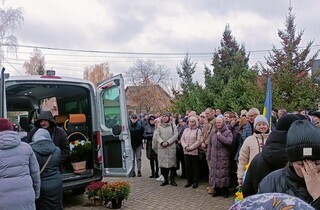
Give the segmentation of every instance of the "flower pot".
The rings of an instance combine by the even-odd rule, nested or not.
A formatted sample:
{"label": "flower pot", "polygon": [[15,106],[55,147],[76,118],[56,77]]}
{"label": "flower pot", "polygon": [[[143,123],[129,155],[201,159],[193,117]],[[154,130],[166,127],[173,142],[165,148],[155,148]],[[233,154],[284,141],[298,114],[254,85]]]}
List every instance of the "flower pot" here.
{"label": "flower pot", "polygon": [[119,199],[114,199],[111,201],[112,203],[111,207],[112,205],[112,209],[120,209],[121,208],[123,199],[121,198],[117,198]]}
{"label": "flower pot", "polygon": [[75,175],[76,174],[82,173],[86,171],[86,161],[80,161],[82,162],[77,162],[71,163],[73,167],[74,171]]}

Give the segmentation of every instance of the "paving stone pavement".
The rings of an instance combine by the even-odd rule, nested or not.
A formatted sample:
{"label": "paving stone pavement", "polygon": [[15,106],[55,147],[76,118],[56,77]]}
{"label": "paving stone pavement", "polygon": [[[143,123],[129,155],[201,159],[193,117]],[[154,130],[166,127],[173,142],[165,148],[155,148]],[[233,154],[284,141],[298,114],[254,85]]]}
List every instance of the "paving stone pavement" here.
{"label": "paving stone pavement", "polygon": [[[230,198],[217,197],[213,197],[206,192],[207,183],[201,182],[200,181],[198,189],[188,188],[184,188],[186,181],[185,179],[175,178],[178,186],[176,187],[170,185],[164,186],[160,186],[161,182],[156,181],[155,178],[148,178],[151,173],[148,161],[145,154],[145,149],[142,150],[142,177],[126,178],[105,177],[103,181],[128,181],[131,185],[131,192],[128,199],[123,201],[122,209],[139,210],[141,209],[146,210],[160,210],[164,209],[169,210],[182,210],[186,209],[191,210],[200,210],[204,209],[209,210],[227,210],[234,202],[235,197],[231,194]],[[86,199],[86,195],[75,195],[70,192],[66,192],[64,195],[64,209],[69,210],[76,210],[107,209],[111,209],[111,206],[100,206],[96,207],[90,206],[82,206]],[[180,173],[178,170],[178,176]]]}

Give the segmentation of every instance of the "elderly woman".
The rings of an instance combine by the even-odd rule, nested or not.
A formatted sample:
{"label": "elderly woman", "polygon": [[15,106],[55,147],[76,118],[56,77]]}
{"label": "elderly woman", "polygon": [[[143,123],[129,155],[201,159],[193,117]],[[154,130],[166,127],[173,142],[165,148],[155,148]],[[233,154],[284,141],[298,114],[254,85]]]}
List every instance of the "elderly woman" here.
{"label": "elderly woman", "polygon": [[178,133],[176,125],[170,119],[170,113],[166,112],[164,112],[162,116],[162,122],[155,131],[154,133],[154,137],[157,143],[158,158],[159,166],[161,170],[161,174],[162,174],[164,178],[164,182],[160,186],[164,186],[169,184],[168,176],[169,178],[169,170],[170,172],[171,185],[173,186],[177,186],[177,185],[174,179],[175,177],[174,176],[177,165],[176,156],[176,143],[178,135]]}
{"label": "elderly woman", "polygon": [[182,135],[181,140],[181,145],[182,145],[185,157],[187,181],[186,188],[190,187],[192,185],[193,189],[198,187],[199,175],[199,166],[198,147],[200,146],[201,142],[200,138],[201,136],[201,129],[197,127],[198,123],[198,122],[196,117],[192,116],[193,117],[189,117],[188,124],[188,128],[185,129]]}
{"label": "elderly woman", "polygon": [[35,209],[35,199],[39,197],[40,193],[40,172],[36,157],[30,146],[26,143],[22,142],[17,132],[13,131],[13,125],[9,120],[2,118],[0,120],[0,191],[0,209],[2,210],[11,209],[28,210]]}
{"label": "elderly woman", "polygon": [[269,135],[269,123],[265,116],[262,115],[258,115],[254,120],[254,134],[246,138],[240,150],[239,156],[238,171],[237,169],[238,184],[242,186],[243,178],[244,174],[246,165],[250,163],[255,156],[261,152],[266,142]]}
{"label": "elderly woman", "polygon": [[233,136],[231,131],[226,126],[223,118],[217,117],[215,120],[215,126],[212,131],[210,137],[207,153],[207,161],[211,161],[211,165],[209,173],[209,184],[213,187],[215,191],[212,195],[214,197],[221,195],[225,197],[225,198],[229,197],[228,188],[230,184],[230,163],[229,159],[230,155],[230,147],[233,140]]}
{"label": "elderly woman", "polygon": [[56,146],[51,138],[50,133],[46,129],[40,128],[35,132],[32,138],[32,142],[30,145],[35,153],[40,167],[42,171],[41,176],[41,182],[40,197],[36,201],[36,209],[51,209],[62,210],[62,176],[59,170],[60,154],[61,153],[60,148]]}

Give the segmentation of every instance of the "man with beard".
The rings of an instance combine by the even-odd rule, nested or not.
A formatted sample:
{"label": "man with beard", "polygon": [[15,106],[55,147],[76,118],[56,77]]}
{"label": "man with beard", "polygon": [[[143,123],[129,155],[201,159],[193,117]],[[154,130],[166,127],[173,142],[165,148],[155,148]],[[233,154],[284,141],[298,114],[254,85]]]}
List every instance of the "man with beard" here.
{"label": "man with beard", "polygon": [[32,129],[29,133],[26,139],[26,143],[31,143],[32,139],[33,136],[38,129],[41,128],[48,130],[53,141],[56,146],[60,148],[61,152],[60,161],[60,168],[61,174],[63,169],[65,169],[66,165],[66,159],[68,158],[70,149],[69,148],[69,143],[68,141],[66,132],[61,128],[56,125],[54,118],[51,112],[52,111],[41,111],[40,114],[39,118],[35,123],[35,128]]}

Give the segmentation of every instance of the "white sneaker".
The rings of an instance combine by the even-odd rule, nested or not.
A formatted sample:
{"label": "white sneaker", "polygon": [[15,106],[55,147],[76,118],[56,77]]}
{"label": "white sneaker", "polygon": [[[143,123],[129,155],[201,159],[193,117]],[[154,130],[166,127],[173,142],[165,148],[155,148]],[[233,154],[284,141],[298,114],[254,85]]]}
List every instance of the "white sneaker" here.
{"label": "white sneaker", "polygon": [[161,175],[156,179],[156,181],[160,181],[163,182],[164,180],[164,179],[163,175]]}

